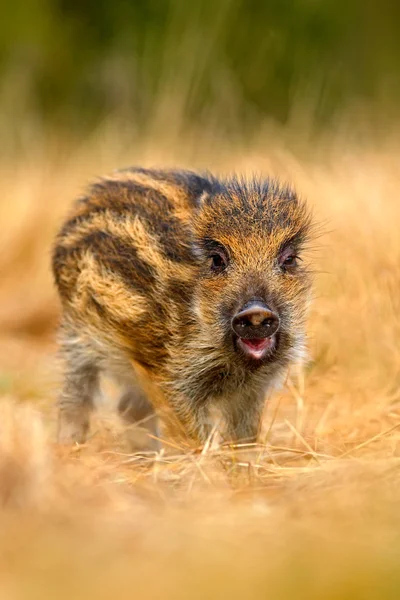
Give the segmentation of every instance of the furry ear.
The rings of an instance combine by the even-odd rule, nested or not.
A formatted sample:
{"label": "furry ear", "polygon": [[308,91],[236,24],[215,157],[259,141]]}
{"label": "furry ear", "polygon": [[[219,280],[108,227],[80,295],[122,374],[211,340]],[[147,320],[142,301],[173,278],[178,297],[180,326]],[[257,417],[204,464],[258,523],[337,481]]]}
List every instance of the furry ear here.
{"label": "furry ear", "polygon": [[204,190],[197,199],[196,205],[197,203],[197,208],[201,208],[207,201],[210,197],[210,195],[209,191],[205,190]]}

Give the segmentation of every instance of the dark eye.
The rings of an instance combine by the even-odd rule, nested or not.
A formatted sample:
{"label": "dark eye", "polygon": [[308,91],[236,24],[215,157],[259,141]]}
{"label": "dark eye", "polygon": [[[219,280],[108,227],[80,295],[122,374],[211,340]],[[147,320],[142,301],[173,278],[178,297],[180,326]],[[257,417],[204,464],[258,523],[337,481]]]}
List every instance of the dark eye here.
{"label": "dark eye", "polygon": [[286,258],[285,259],[281,265],[282,267],[287,268],[291,268],[297,266],[297,260],[298,260],[296,255],[291,255]]}
{"label": "dark eye", "polygon": [[294,271],[298,265],[299,260],[300,260],[296,253],[287,249],[280,257],[279,261],[279,265],[283,272],[287,272]]}
{"label": "dark eye", "polygon": [[217,252],[210,254],[211,264],[211,270],[214,272],[221,272],[226,268],[227,264],[227,260],[225,256],[221,253]]}

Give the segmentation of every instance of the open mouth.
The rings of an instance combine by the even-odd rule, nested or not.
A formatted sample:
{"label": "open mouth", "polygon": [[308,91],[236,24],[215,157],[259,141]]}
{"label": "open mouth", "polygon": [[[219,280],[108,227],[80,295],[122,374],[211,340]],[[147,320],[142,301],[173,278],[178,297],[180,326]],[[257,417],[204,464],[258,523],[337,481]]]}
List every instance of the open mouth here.
{"label": "open mouth", "polygon": [[273,350],[276,344],[276,336],[275,334],[270,337],[262,338],[255,338],[247,339],[239,337],[237,339],[237,343],[240,348],[245,354],[247,356],[255,360],[260,360],[264,358],[271,350]]}

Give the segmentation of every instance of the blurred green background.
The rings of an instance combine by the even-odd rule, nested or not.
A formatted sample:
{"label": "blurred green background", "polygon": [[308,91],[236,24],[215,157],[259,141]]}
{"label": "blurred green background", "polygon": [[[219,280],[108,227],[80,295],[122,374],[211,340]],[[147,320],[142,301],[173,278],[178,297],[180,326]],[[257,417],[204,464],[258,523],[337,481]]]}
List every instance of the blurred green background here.
{"label": "blurred green background", "polygon": [[141,135],[156,123],[160,128],[182,130],[188,126],[211,127],[222,134],[235,128],[247,136],[267,119],[284,126],[304,117],[312,130],[332,124],[338,113],[351,109],[380,128],[396,117],[396,105],[400,95],[400,3],[393,0],[193,0],[11,0],[0,4],[0,67],[1,71],[0,128],[4,148],[17,147],[26,127],[28,131],[64,129],[70,135],[83,135],[111,117]]}

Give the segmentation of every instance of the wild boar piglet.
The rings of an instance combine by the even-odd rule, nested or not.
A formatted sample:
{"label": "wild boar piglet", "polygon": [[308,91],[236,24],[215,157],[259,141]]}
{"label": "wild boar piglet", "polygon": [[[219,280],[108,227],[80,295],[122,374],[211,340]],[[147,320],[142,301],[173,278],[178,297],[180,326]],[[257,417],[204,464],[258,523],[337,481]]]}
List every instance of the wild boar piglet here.
{"label": "wild boar piglet", "polygon": [[53,253],[53,270],[63,309],[60,340],[65,367],[64,385],[59,400],[59,441],[83,443],[88,432],[90,415],[101,372],[106,370],[121,383],[124,391],[119,406],[121,413],[133,421],[149,417],[154,424],[159,418],[163,427],[161,435],[183,439],[194,444],[205,443],[213,427],[212,415],[217,411],[221,418],[221,434],[226,441],[256,441],[266,393],[282,378],[291,362],[299,360],[304,353],[306,312],[310,297],[311,275],[301,257],[312,230],[311,217],[306,205],[291,188],[275,180],[237,177],[222,178],[185,171],[157,170],[133,168],[117,172],[93,184],[86,195],[78,200],[58,235]]}

